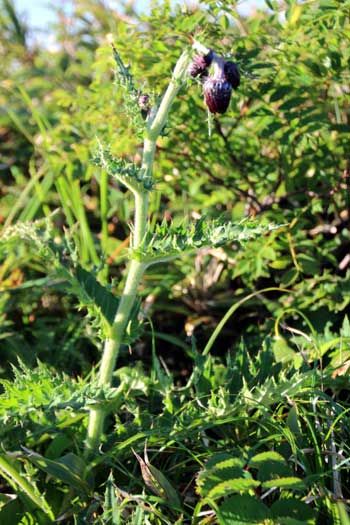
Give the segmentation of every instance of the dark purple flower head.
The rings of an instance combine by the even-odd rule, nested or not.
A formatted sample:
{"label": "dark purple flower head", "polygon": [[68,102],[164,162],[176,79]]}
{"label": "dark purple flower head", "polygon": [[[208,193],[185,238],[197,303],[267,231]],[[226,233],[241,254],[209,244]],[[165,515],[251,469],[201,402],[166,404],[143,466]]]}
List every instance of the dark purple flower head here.
{"label": "dark purple flower head", "polygon": [[232,91],[232,85],[227,81],[222,79],[208,78],[205,83],[203,87],[206,105],[211,113],[225,113],[229,105],[230,100]]}
{"label": "dark purple flower head", "polygon": [[232,91],[232,85],[226,78],[224,68],[224,61],[219,57],[215,56],[213,62],[214,70],[213,74],[204,82],[203,88],[206,105],[211,113],[225,113],[229,105]]}

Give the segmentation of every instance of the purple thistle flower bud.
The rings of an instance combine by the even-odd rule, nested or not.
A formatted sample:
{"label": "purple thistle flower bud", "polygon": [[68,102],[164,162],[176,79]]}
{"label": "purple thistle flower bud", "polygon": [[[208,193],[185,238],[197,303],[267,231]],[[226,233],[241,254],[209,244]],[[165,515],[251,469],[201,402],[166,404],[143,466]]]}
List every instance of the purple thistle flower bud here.
{"label": "purple thistle flower bud", "polygon": [[229,105],[232,91],[232,84],[226,79],[224,71],[224,62],[221,58],[216,56],[214,59],[214,74],[207,79],[203,87],[206,105],[211,113],[225,113]]}
{"label": "purple thistle flower bud", "polygon": [[224,63],[224,74],[227,81],[231,84],[234,89],[237,89],[240,84],[240,76],[238,68],[236,63],[229,61],[228,61]]}
{"label": "purple thistle flower bud", "polygon": [[207,73],[207,69],[211,64],[214,54],[212,50],[205,56],[201,55],[195,55],[192,62],[189,66],[187,71],[188,71],[189,76],[193,77],[193,78],[198,76],[203,77]]}
{"label": "purple thistle flower bud", "polygon": [[200,76],[200,77],[204,76],[207,71],[206,67],[202,67],[196,63],[194,62],[192,62],[189,66],[187,70],[189,76],[193,78]]}
{"label": "purple thistle flower bud", "polygon": [[139,107],[141,110],[141,114],[143,119],[146,120],[150,113],[151,108],[150,105],[150,98],[148,94],[140,94],[138,97],[137,103]]}
{"label": "purple thistle flower bud", "polygon": [[208,78],[204,84],[203,88],[205,97],[205,101],[208,108],[211,113],[225,113],[229,105],[230,100],[232,91],[232,87],[231,83],[227,81],[222,79]]}

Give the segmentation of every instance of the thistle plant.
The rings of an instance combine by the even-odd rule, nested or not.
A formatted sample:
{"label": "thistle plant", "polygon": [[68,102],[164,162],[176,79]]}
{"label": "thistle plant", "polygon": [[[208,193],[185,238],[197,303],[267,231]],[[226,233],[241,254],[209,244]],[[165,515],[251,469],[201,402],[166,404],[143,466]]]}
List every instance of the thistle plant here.
{"label": "thistle plant", "polygon": [[103,338],[103,351],[97,375],[96,394],[93,402],[89,402],[89,418],[85,448],[86,457],[96,451],[101,443],[105,421],[110,405],[103,399],[104,393],[111,390],[112,380],[121,344],[128,342],[129,329],[139,302],[137,294],[144,273],[150,266],[192,253],[202,248],[221,246],[232,241],[239,245],[274,228],[249,219],[236,223],[226,221],[224,217],[212,221],[204,217],[192,223],[185,216],[181,224],[173,225],[164,220],[152,228],[148,220],[149,205],[151,194],[155,187],[153,165],[158,137],[162,136],[172,104],[179,91],[184,88],[190,89],[190,80],[197,77],[202,85],[205,103],[210,113],[223,113],[228,109],[232,91],[238,87],[240,80],[236,64],[226,61],[212,50],[195,41],[191,49],[186,49],[178,59],[168,86],[158,105],[155,98],[137,89],[129,69],[123,62],[117,50],[112,47],[117,67],[116,81],[123,93],[125,111],[138,134],[143,137],[143,153],[140,165],[113,157],[109,146],[99,142],[94,160],[107,174],[129,190],[134,198],[134,219],[132,227],[132,238],[122,294],[118,298],[113,295],[109,287],[101,285],[95,276],[81,266],[78,252],[73,242],[74,232],[66,231],[63,245],[57,244],[52,229],[52,216],[46,220],[33,223],[20,223],[5,230],[0,241],[5,244],[19,238],[36,246],[38,254],[49,261],[57,275],[62,278],[68,291],[77,297],[81,306],[87,308],[93,324],[99,328]]}
{"label": "thistle plant", "polygon": [[[138,287],[147,268],[154,264],[172,259],[207,246],[219,246],[231,241],[242,242],[250,238],[261,234],[267,228],[248,220],[237,224],[228,223],[223,218],[212,222],[205,219],[190,224],[185,218],[182,225],[176,227],[170,226],[165,222],[151,230],[148,221],[148,213],[150,194],[154,186],[153,165],[157,140],[161,135],[168,118],[169,112],[176,96],[183,86],[189,86],[188,78],[199,76],[204,82],[205,101],[210,112],[215,113],[222,113],[227,110],[233,88],[237,88],[239,84],[239,73],[236,65],[231,62],[226,62],[213,51],[195,41],[192,49],[185,50],[178,60],[167,88],[158,106],[151,107],[150,97],[137,89],[129,70],[124,64],[117,50],[112,47],[117,65],[117,82],[124,91],[125,107],[131,119],[143,136],[143,154],[140,166],[114,158],[107,147],[99,144],[95,160],[107,173],[129,189],[134,199],[134,221],[132,229],[132,239],[124,287],[115,316],[109,326],[108,335],[105,341],[98,376],[98,383],[101,388],[110,386],[120,348],[123,343],[127,326],[137,298]],[[97,449],[100,444],[107,412],[105,407],[96,405],[90,411],[86,445],[87,454]]]}

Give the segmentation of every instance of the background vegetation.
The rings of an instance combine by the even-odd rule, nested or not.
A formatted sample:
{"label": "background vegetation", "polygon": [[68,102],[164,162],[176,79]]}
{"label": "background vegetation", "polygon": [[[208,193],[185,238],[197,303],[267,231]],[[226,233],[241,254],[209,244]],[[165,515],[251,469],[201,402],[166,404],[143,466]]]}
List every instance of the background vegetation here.
{"label": "background vegetation", "polygon": [[[350,302],[350,165],[349,128],[350,1],[281,2],[266,0],[266,7],[246,18],[224,2],[202,1],[198,7],[172,7],[164,0],[140,15],[129,2],[112,12],[100,1],[76,0],[71,18],[58,11],[54,47],[37,43],[10,0],[2,0],[0,42],[1,224],[4,236],[0,249],[1,444],[0,471],[3,476],[0,499],[0,524],[48,524],[59,517],[63,523],[138,524],[349,524],[349,426]],[[96,310],[89,290],[96,279],[118,293],[125,265],[133,207],[128,193],[92,162],[97,138],[126,160],[140,161],[142,139],[123,111],[121,89],[114,83],[114,61],[106,35],[110,34],[141,90],[160,96],[178,57],[193,36],[224,55],[236,57],[243,80],[226,114],[214,120],[212,134],[208,139],[207,116],[200,87],[190,80],[173,106],[165,136],[158,143],[156,162],[157,190],[153,195],[150,220],[154,225],[164,218],[179,223],[184,216],[239,219],[252,215],[265,223],[285,225],[239,249],[236,244],[202,251],[197,255],[155,267],[146,274],[141,292],[143,319],[125,345],[112,389],[99,393],[94,384],[94,367],[100,358],[101,334],[93,320]],[[88,464],[83,458],[88,406],[97,402],[110,403],[111,417],[103,448]],[[57,262],[46,249],[50,243],[59,244],[65,235],[80,269],[74,282],[57,269]],[[54,226],[34,242],[29,221],[49,218],[55,209]],[[214,330],[232,304],[239,306],[220,330],[207,356],[201,354]],[[5,236],[12,226],[17,230],[16,240]]]}

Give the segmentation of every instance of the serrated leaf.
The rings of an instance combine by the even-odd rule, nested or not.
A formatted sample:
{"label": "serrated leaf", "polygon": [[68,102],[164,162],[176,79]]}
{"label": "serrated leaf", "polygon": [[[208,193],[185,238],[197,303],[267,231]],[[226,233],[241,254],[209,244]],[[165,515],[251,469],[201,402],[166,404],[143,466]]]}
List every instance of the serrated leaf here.
{"label": "serrated leaf", "polygon": [[79,265],[77,265],[76,276],[77,280],[87,296],[87,299],[100,308],[102,314],[112,326],[119,303],[117,298],[105,287],[100,284],[96,279],[93,273],[86,270]]}
{"label": "serrated leaf", "polygon": [[264,463],[273,461],[281,464],[285,466],[286,462],[282,455],[274,451],[267,451],[255,455],[250,459],[249,463],[250,467],[259,467]]}
{"label": "serrated leaf", "polygon": [[35,247],[39,256],[45,260],[46,264],[51,266],[52,270],[56,277],[63,280],[62,285],[67,289],[68,293],[75,295],[80,301],[82,306],[87,308],[92,313],[99,318],[101,314],[110,324],[113,322],[115,313],[118,305],[118,301],[109,290],[98,283],[94,274],[82,268],[78,262],[78,257],[74,243],[71,237],[71,232],[66,229],[64,241],[58,243],[54,241],[54,234],[52,220],[53,214],[44,220],[24,223],[18,223],[14,226],[6,229],[0,240],[1,245],[20,239]]}
{"label": "serrated leaf", "polygon": [[213,491],[214,497],[216,488],[221,484],[224,484],[233,481],[232,486],[236,483],[236,480],[244,482],[244,462],[239,458],[235,458],[227,454],[222,453],[213,456],[207,463],[202,471],[201,470],[197,477],[197,492],[203,497],[208,497]]}
{"label": "serrated leaf", "polygon": [[256,498],[248,495],[239,495],[235,496],[232,496],[219,506],[217,514],[218,520],[220,525],[259,525],[269,518],[270,514],[268,507]]}
{"label": "serrated leaf", "polygon": [[152,189],[154,182],[149,172],[133,163],[114,157],[111,153],[109,147],[105,147],[100,143],[98,148],[93,158],[93,162],[97,165],[102,167],[111,176],[116,178],[131,191],[144,192],[149,191]]}
{"label": "serrated leaf", "polygon": [[50,520],[54,521],[54,514],[50,506],[47,502],[43,494],[40,493],[33,479],[29,480],[22,473],[20,464],[12,458],[1,454],[0,459],[0,472],[3,477],[20,492],[22,491],[29,499],[47,515]]}
{"label": "serrated leaf", "polygon": [[[5,423],[11,418],[11,422],[24,425],[24,421],[31,419],[35,421],[41,418],[45,411],[46,418],[50,414],[54,421],[56,410],[69,408],[77,411],[83,409],[91,399],[97,400],[101,395],[101,388],[94,382],[85,383],[79,379],[73,379],[65,374],[52,372],[44,363],[38,362],[36,367],[30,368],[19,360],[19,367],[12,366],[13,380],[1,380],[0,384],[4,391],[0,397],[0,420]],[[66,424],[73,424],[77,419],[71,416],[66,419]],[[105,389],[104,394],[104,400],[106,395],[113,394],[113,389]],[[6,434],[6,424],[0,430],[0,435]],[[78,414],[76,418],[82,418]]]}
{"label": "serrated leaf", "polygon": [[246,492],[250,490],[253,490],[259,486],[260,486],[261,482],[251,478],[247,478],[239,477],[240,478],[229,479],[217,484],[208,492],[206,497],[209,499],[215,499],[237,492]]}
{"label": "serrated leaf", "polygon": [[198,477],[204,476],[212,469],[218,464],[223,463],[227,461],[231,461],[232,459],[236,459],[240,462],[239,458],[233,458],[231,454],[225,453],[217,453],[210,457],[206,463],[205,464],[204,468],[199,473]]}
{"label": "serrated leaf", "polygon": [[2,233],[0,237],[0,247],[6,247],[7,243],[15,242],[19,239],[23,241],[31,243],[35,246],[39,253],[39,254],[45,256],[51,253],[50,246],[53,236],[53,228],[52,219],[57,214],[57,210],[48,217],[36,221],[18,222],[14,225],[7,228]]}
{"label": "serrated leaf", "polygon": [[280,477],[265,481],[263,481],[262,485],[264,489],[269,489],[273,487],[283,489],[304,490],[306,487],[304,481],[299,478],[290,476],[288,477]]}
{"label": "serrated leaf", "polygon": [[222,454],[217,454],[208,460],[206,467],[206,471],[211,472],[215,470],[221,470],[225,469],[230,468],[234,470],[238,469],[242,469],[244,466],[244,462],[242,459],[228,455]]}
{"label": "serrated leaf", "polygon": [[271,481],[272,484],[276,479],[285,478],[291,476],[291,471],[288,465],[283,457],[278,453],[274,451],[270,451],[257,454],[250,460],[249,465],[252,468],[258,468],[258,480],[264,482],[264,486],[266,481]]}
{"label": "serrated leaf", "polygon": [[134,92],[136,92],[137,91],[135,87],[133,82],[133,78],[129,70],[129,67],[126,66],[123,61],[119,53],[113,44],[112,48],[113,50],[113,54],[117,67],[117,74],[119,78],[120,82],[124,83],[128,88],[130,90]]}
{"label": "serrated leaf", "polygon": [[314,512],[310,506],[299,500],[292,498],[287,499],[281,499],[272,504],[270,509],[271,513],[271,517],[279,523],[283,523],[283,525],[312,525],[315,523]]}

